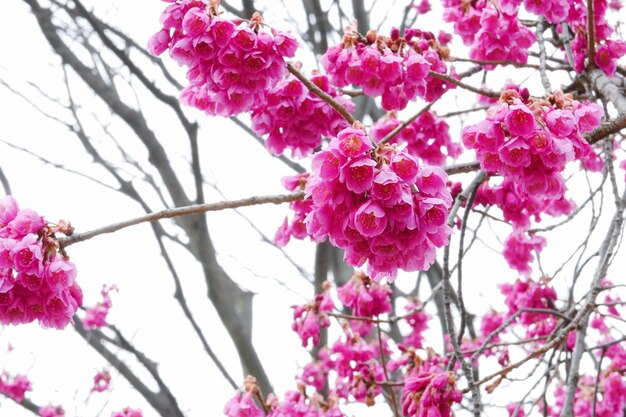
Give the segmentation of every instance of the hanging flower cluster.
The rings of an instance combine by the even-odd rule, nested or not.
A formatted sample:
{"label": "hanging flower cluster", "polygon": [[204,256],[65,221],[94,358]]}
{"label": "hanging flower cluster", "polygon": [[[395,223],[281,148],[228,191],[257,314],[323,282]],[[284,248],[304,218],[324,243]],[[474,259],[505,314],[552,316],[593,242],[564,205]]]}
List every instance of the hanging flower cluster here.
{"label": "hanging flower cluster", "polygon": [[446,222],[452,199],[446,184],[447,176],[444,171],[436,167],[419,167],[414,157],[392,145],[382,145],[375,149],[361,126],[343,129],[337,137],[332,139],[329,146],[314,156],[312,162],[313,175],[306,184],[306,194],[312,201],[311,209],[306,218],[307,232],[314,241],[319,242],[329,238],[332,244],[345,250],[345,259],[350,265],[361,266],[367,261],[368,275],[376,281],[386,277],[390,280],[394,279],[399,268],[408,271],[425,270],[434,262],[436,249],[446,244],[451,231]]}
{"label": "hanging flower cluster", "polygon": [[[505,297],[505,303],[508,308],[508,317],[512,316],[522,309],[540,309],[547,310],[554,309],[557,298],[557,294],[553,287],[546,282],[538,282],[531,279],[518,279],[512,284],[503,284],[499,286],[502,293]],[[551,333],[557,325],[557,321],[554,315],[540,312],[521,312],[516,322],[519,322],[526,330],[527,337],[545,336]]]}
{"label": "hanging flower cluster", "polygon": [[[357,271],[347,283],[338,289],[338,298],[343,305],[351,310],[353,315],[358,317],[373,318],[377,317],[382,314],[391,312],[392,308],[391,303],[391,298],[392,290],[388,285],[382,284],[372,280],[362,272]],[[370,333],[374,322],[365,320],[355,320],[351,322],[351,328],[362,337],[367,337]]]}
{"label": "hanging flower cluster", "polygon": [[161,16],[162,29],[149,40],[148,48],[152,54],[159,55],[169,49],[171,57],[181,65],[188,67],[187,76],[189,83],[181,92],[181,102],[205,111],[208,115],[216,115],[227,117],[250,111],[254,106],[262,105],[265,101],[268,90],[277,84],[288,72],[284,59],[293,57],[297,48],[297,42],[290,34],[274,30],[268,32],[264,30],[261,16],[257,12],[249,21],[226,19],[219,16],[216,5],[208,5],[202,0],[176,0],[166,7]]}
{"label": "hanging flower cluster", "polygon": [[421,372],[405,379],[402,397],[402,411],[404,415],[411,417],[428,417],[432,416],[451,417],[451,404],[460,402],[462,398],[462,392],[456,388],[456,380],[454,374],[450,372],[441,372],[437,373],[429,372]]}
{"label": "hanging flower cluster", "polygon": [[108,325],[106,321],[109,311],[112,306],[112,302],[109,293],[112,291],[117,291],[118,289],[116,285],[104,285],[100,293],[103,301],[98,302],[95,306],[89,307],[85,309],[85,315],[82,321],[83,327],[87,330],[99,329]]}
{"label": "hanging flower cluster", "polygon": [[58,251],[59,246],[55,234],[60,233],[69,234],[72,230],[68,223],[62,222],[58,225],[50,225],[39,214],[29,209],[19,209],[14,197],[8,196],[0,199],[0,324],[21,324],[39,320],[42,326],[63,329],[70,322],[78,307],[82,305],[82,291],[75,281],[76,269],[66,256]]}
{"label": "hanging flower cluster", "polygon": [[398,28],[393,28],[389,37],[380,35],[373,30],[365,36],[358,33],[355,28],[349,26],[341,44],[330,47],[322,58],[322,65],[329,74],[334,85],[342,87],[352,84],[362,88],[364,94],[373,97],[382,96],[382,107],[387,110],[400,110],[405,108],[409,102],[419,97],[431,102],[437,99],[450,88],[454,88],[454,84],[429,76],[429,71],[446,74],[448,70],[444,62],[449,52],[447,48],[440,45],[432,33],[408,27],[402,37]]}
{"label": "hanging flower cluster", "polygon": [[[316,95],[308,90],[306,86],[294,76],[290,75],[268,91],[265,104],[253,108],[251,113],[253,130],[259,134],[267,136],[266,145],[271,154],[279,155],[286,149],[291,149],[292,155],[301,157],[306,156],[321,145],[323,137],[335,136],[340,130],[349,126],[345,119],[334,109]],[[340,94],[331,84],[327,76],[317,73],[311,77],[311,81],[350,112],[354,111],[354,103]]]}
{"label": "hanging flower cluster", "polygon": [[23,375],[16,375],[12,377],[7,372],[3,371],[0,375],[0,393],[4,394],[19,403],[23,401],[25,397],[25,393],[32,390],[31,384],[27,377]]}
{"label": "hanging flower cluster", "polygon": [[[444,0],[444,20],[454,23],[455,32],[460,35],[466,45],[470,47],[469,57],[476,60],[499,61],[509,61],[521,63],[526,63],[528,56],[528,49],[535,41],[535,35],[518,21],[516,9],[505,7],[505,2],[500,8],[496,8],[495,3],[485,0],[479,0],[470,2],[459,0]],[[494,65],[486,65],[485,69],[492,69]]]}
{"label": "hanging flower cluster", "polygon": [[502,175],[513,180],[520,194],[553,199],[562,199],[565,189],[562,173],[568,161],[580,159],[589,154],[591,148],[582,135],[598,126],[603,115],[602,109],[596,103],[582,103],[575,100],[569,95],[556,93],[548,99],[536,99],[529,96],[528,91],[510,83],[501,96],[500,104],[489,109],[486,120],[465,128],[462,137],[464,145],[470,149],[474,149],[484,171]]}
{"label": "hanging flower cluster", "polygon": [[316,295],[314,299],[305,305],[293,306],[294,311],[292,328],[300,337],[302,341],[302,346],[306,347],[309,339],[312,339],[313,345],[317,345],[319,342],[321,328],[328,327],[330,324],[329,317],[324,313],[332,312],[334,305],[329,293],[331,286],[330,282],[325,282],[323,286],[323,291]]}

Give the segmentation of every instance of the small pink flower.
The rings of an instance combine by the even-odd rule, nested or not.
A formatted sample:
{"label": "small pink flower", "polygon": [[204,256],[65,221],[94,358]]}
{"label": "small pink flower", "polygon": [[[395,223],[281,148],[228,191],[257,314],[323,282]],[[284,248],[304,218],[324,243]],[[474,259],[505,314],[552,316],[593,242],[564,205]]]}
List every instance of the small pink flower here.
{"label": "small pink flower", "polygon": [[97,372],[93,379],[94,384],[92,388],[91,387],[91,392],[98,392],[100,393],[108,390],[111,380],[111,376],[108,370],[103,370]]}
{"label": "small pink flower", "polygon": [[532,112],[522,103],[511,105],[505,119],[506,126],[511,135],[522,136],[529,135],[535,128],[536,124]]}
{"label": "small pink flower", "polygon": [[367,156],[364,156],[353,160],[342,167],[340,175],[340,180],[344,181],[347,189],[355,193],[361,193],[371,188],[374,175],[374,168],[377,163]]}

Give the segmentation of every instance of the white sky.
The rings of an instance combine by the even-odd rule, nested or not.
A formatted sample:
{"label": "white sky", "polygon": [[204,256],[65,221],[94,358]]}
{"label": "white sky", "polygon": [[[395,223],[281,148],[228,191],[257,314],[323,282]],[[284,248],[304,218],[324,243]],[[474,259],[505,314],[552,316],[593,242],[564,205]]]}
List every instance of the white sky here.
{"label": "white sky", "polygon": [[[116,283],[121,291],[113,296],[111,320],[146,353],[160,363],[160,370],[189,416],[221,415],[223,406],[233,392],[206,357],[172,298],[173,285],[147,225],[112,234],[70,247],[69,253],[79,270],[78,280],[84,291],[86,306],[97,302],[102,283]],[[307,358],[296,335],[290,331],[292,305],[311,295],[309,286],[275,249],[262,242],[234,212],[209,214],[210,228],[222,263],[235,280],[258,294],[255,298],[255,340],[261,357],[278,393],[295,388],[292,381],[297,369]],[[63,332],[47,331],[33,325],[0,329],[0,366],[12,373],[27,373],[35,388],[29,397],[38,403],[61,403],[69,415],[105,416],[126,406],[141,407],[146,417],[154,415],[138,394],[132,393],[113,368],[112,393],[93,394],[86,405],[93,374],[104,366],[103,361],[70,330]],[[13,192],[21,207],[34,209],[50,220],[69,219],[80,232],[143,213],[125,198],[85,180],[49,167],[0,143],[0,165],[11,181]],[[283,193],[278,178],[291,172],[272,158],[228,121],[202,119],[206,128],[201,134],[201,148],[208,178],[219,185],[229,198],[278,193]],[[57,60],[51,60],[43,39],[24,3],[14,1],[5,3],[0,18],[0,37],[3,41],[0,59],[0,79],[31,92],[25,83],[34,82],[53,95],[64,96]],[[0,139],[22,146],[79,171],[106,178],[80,150],[75,139],[63,127],[42,117],[22,100],[0,88],[0,100],[2,104]],[[233,348],[214,311],[207,303],[204,286],[195,284],[201,280],[199,268],[185,252],[173,246],[188,299],[212,347],[236,379],[240,380],[240,370]],[[496,282],[512,281],[516,275],[507,268],[503,258],[480,244],[465,263],[466,289],[470,311],[481,312],[498,297]],[[100,3],[103,14],[125,28],[142,43],[158,28],[158,16],[164,2],[117,2],[117,10]],[[583,222],[550,235],[542,259],[546,271],[552,271],[569,255],[571,238],[586,224],[589,215]],[[270,238],[288,211],[286,206],[272,207],[247,208],[243,210]],[[308,242],[291,242],[287,250],[305,269],[312,271],[314,247]],[[30,415],[6,400],[0,400],[0,414],[13,416]],[[447,108],[439,107],[443,111],[469,107],[465,98],[454,99],[456,93],[450,95]],[[186,172],[185,149],[175,153],[172,164]],[[486,232],[485,237],[488,246],[499,247],[494,233]],[[365,412],[359,409],[353,412],[360,416],[385,414],[387,409]],[[174,133],[164,140],[171,150],[179,146]],[[587,190],[581,187],[573,190],[572,196],[579,202]],[[399,284],[413,282],[415,274],[399,276]],[[492,77],[501,80],[512,75],[509,69]],[[596,227],[597,240],[602,237],[607,224]],[[554,285],[563,286],[568,275],[562,273]],[[536,75],[530,87],[541,93]],[[93,105],[87,93],[83,93],[87,109]],[[214,192],[206,197],[208,201],[220,200]],[[433,343],[439,343],[440,336],[432,332]],[[106,118],[105,109],[99,105],[95,108]],[[292,290],[285,289],[274,280],[286,283]],[[159,119],[157,114],[150,122],[157,126]],[[480,78],[474,77],[470,82],[478,86]],[[5,354],[8,343],[16,348]],[[495,228],[505,232],[509,231],[496,223]],[[481,114],[474,114],[467,121],[476,120]],[[522,82],[528,71],[515,80]]]}

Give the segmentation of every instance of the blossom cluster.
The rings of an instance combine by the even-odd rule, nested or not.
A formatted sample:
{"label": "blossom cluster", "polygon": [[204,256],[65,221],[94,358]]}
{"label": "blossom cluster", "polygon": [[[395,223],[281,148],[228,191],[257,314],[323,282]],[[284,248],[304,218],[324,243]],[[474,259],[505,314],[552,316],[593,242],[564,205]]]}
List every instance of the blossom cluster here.
{"label": "blossom cluster", "polygon": [[531,279],[518,279],[512,284],[505,283],[499,286],[502,293],[505,297],[505,303],[508,309],[508,317],[519,314],[517,321],[526,329],[526,335],[530,338],[549,335],[557,325],[557,321],[554,315],[542,312],[522,311],[525,309],[534,309],[551,310],[555,308],[555,303],[557,299],[557,294],[553,287],[548,282],[542,281],[537,282]]}
{"label": "blossom cluster", "polygon": [[88,331],[104,327],[108,325],[106,321],[109,311],[112,306],[112,302],[109,293],[112,291],[117,291],[117,286],[113,285],[109,286],[104,285],[100,292],[102,300],[95,305],[85,309],[85,315],[82,321],[83,327]]}
{"label": "blossom cluster", "polygon": [[[556,29],[564,43],[571,41],[569,45],[574,60],[572,64],[576,72],[582,72],[586,66],[585,61],[588,56],[587,11],[587,0],[548,0],[544,1],[522,0],[503,0],[497,4],[484,0],[474,1],[470,3],[460,0],[444,0],[444,20],[454,23],[455,32],[460,35],[466,45],[470,46],[470,57],[477,60],[523,62],[527,61],[529,47],[535,42],[535,35],[517,20],[522,3],[528,12],[544,18],[548,23],[556,25]],[[611,77],[615,72],[618,60],[626,54],[626,42],[610,38],[614,31],[606,18],[606,13],[613,5],[604,0],[594,0],[594,33],[596,53],[594,57],[594,64]],[[567,23],[569,33],[565,34],[560,22]],[[494,65],[487,65],[485,69],[492,69]]]}
{"label": "blossom cluster", "polygon": [[512,226],[513,230],[505,240],[503,254],[510,267],[524,274],[531,274],[530,264],[533,260],[532,252],[540,252],[545,245],[545,238],[536,234],[532,235],[528,233],[532,220],[540,221],[542,213],[554,216],[566,215],[574,210],[575,204],[563,196],[557,199],[529,195],[521,193],[515,182],[510,178],[504,178],[500,184],[493,185],[488,182],[483,183],[476,194],[475,205],[494,206],[502,210],[504,220]]}
{"label": "blossom cluster", "polygon": [[365,339],[347,329],[343,335],[332,345],[326,366],[336,372],[337,377],[334,383],[334,392],[339,398],[351,399],[368,404],[373,404],[375,399],[381,392],[381,384],[385,379],[384,369],[379,360],[381,356],[381,345],[384,355],[391,353],[387,348],[384,337],[380,342],[376,339],[372,342]]}
{"label": "blossom cluster", "polygon": [[419,349],[423,348],[424,331],[428,329],[428,323],[430,319],[430,315],[424,311],[424,305],[416,300],[410,300],[405,307],[407,314],[405,319],[411,329],[403,339],[401,345],[405,348],[410,348]]}
{"label": "blossom cluster", "polygon": [[[526,63],[528,56],[528,48],[535,42],[535,35],[518,21],[516,9],[507,7],[507,2],[502,2],[502,8],[496,8],[495,3],[485,0],[480,0],[469,2],[458,0],[444,0],[444,20],[453,23],[455,31],[470,48],[469,56],[473,59],[487,61],[510,61],[520,63]],[[486,65],[485,69],[492,69],[493,65]]]}
{"label": "blossom cluster", "polygon": [[[266,146],[272,155],[279,155],[286,149],[290,149],[293,156],[306,156],[321,145],[323,137],[335,136],[340,130],[349,126],[345,119],[334,109],[316,95],[308,90],[306,86],[291,74],[268,91],[265,104],[253,107],[251,115],[252,121],[252,129],[260,135],[267,135]],[[331,84],[327,76],[316,72],[309,80],[350,112],[353,112],[355,107],[353,102],[339,93]]]}
{"label": "blossom cluster", "polygon": [[208,114],[228,117],[252,110],[253,106],[261,105],[265,102],[267,91],[279,82],[287,73],[287,67],[284,59],[293,57],[297,48],[297,42],[290,34],[274,30],[268,32],[263,30],[263,23],[260,15],[256,14],[248,21],[226,19],[220,16],[216,7],[199,0],[176,0],[166,7],[161,16],[162,29],[150,38],[148,48],[152,54],[159,55],[168,49],[173,59],[181,65],[188,67],[187,76],[189,83],[181,92],[181,102],[202,110]]}
{"label": "blossom cluster", "polygon": [[19,209],[14,197],[8,196],[0,199],[0,324],[22,324],[38,320],[43,327],[65,328],[82,302],[82,291],[75,281],[76,269],[64,254],[59,253],[55,232],[70,233],[71,227],[65,221],[56,226],[49,225],[42,216],[29,209]]}
{"label": "blossom cluster", "polygon": [[456,380],[454,374],[450,372],[420,372],[405,379],[402,397],[402,411],[405,416],[425,417],[436,416],[447,417],[451,417],[451,404],[460,402],[462,398],[462,392],[456,388]]}
{"label": "blossom cluster", "polygon": [[[462,153],[462,148],[460,144],[452,141],[449,131],[449,126],[444,119],[438,117],[434,112],[428,111],[421,115],[404,128],[394,137],[388,143],[407,144],[406,151],[415,158],[423,161],[429,165],[436,165],[441,166],[446,164],[446,158],[456,159]],[[401,124],[393,112],[387,116],[380,119],[375,122],[370,131],[372,138],[379,141]]]}
{"label": "blossom cluster", "polygon": [[302,346],[306,347],[310,338],[314,344],[316,346],[319,342],[321,328],[328,327],[330,324],[328,317],[325,313],[332,312],[334,305],[329,293],[330,287],[330,283],[326,282],[322,292],[316,295],[312,301],[304,305],[297,306],[293,306],[294,311],[292,328],[300,337],[302,341]]}
{"label": "blossom cluster", "polygon": [[321,61],[324,68],[330,76],[332,83],[340,88],[351,84],[362,88],[364,94],[373,97],[382,96],[382,107],[387,110],[400,110],[405,108],[409,102],[419,97],[431,102],[439,98],[447,90],[454,87],[454,84],[431,77],[429,71],[446,74],[448,69],[444,61],[448,55],[448,49],[439,44],[435,36],[431,33],[408,27],[402,37],[398,28],[393,28],[389,37],[383,36],[372,30],[365,36],[358,33],[353,27],[349,27],[342,42],[329,48],[323,56]]}
{"label": "blossom cluster", "polygon": [[[614,31],[613,27],[606,19],[606,14],[609,6],[606,0],[594,0],[594,29],[595,47],[594,64],[609,76],[613,76],[617,68],[617,62],[622,56],[626,55],[626,42],[620,39],[609,39]],[[565,20],[572,29],[574,37],[571,43],[571,48],[574,62],[573,66],[576,72],[582,72],[585,68],[585,59],[589,56],[588,48],[587,19],[587,2],[579,0],[570,2],[561,1],[565,3],[570,3],[567,15]]]}
{"label": "blossom cluster", "polygon": [[446,222],[452,199],[446,184],[447,176],[440,168],[427,166],[419,167],[417,161],[406,152],[393,145],[384,144],[375,149],[364,130],[358,126],[342,130],[330,143],[328,147],[315,155],[312,161],[313,176],[306,183],[306,196],[313,201],[305,220],[307,231],[312,240],[319,242],[329,238],[332,244],[345,250],[344,258],[351,266],[361,266],[367,261],[368,275],[376,281],[386,277],[390,280],[394,279],[398,269],[413,271],[426,269],[434,262],[436,249],[447,243],[450,230]]}
{"label": "blossom cluster", "polygon": [[475,150],[482,169],[489,173],[503,175],[502,183],[495,186],[484,184],[477,193],[476,204],[495,205],[502,209],[505,220],[513,226],[513,232],[504,242],[504,256],[511,267],[526,275],[531,272],[529,265],[533,258],[532,251],[539,251],[546,245],[543,237],[527,234],[532,218],[539,220],[542,212],[553,216],[570,214],[575,205],[565,197],[566,188],[562,173],[567,163],[576,159],[594,169],[598,168],[597,157],[582,135],[598,127],[603,114],[602,108],[593,103],[580,103],[566,94],[556,93],[548,99],[536,99],[529,96],[528,91],[510,83],[500,98],[500,103],[488,109],[486,119],[463,130],[462,139],[465,146]]}
{"label": "blossom cluster", "polygon": [[[596,375],[581,375],[576,386],[573,409],[574,413],[577,417],[622,417],[624,414],[624,405],[626,402],[626,379],[618,372],[611,372],[603,371]],[[551,417],[556,417],[560,415],[568,390],[564,385],[559,385],[554,393],[555,399],[554,405],[547,408],[547,415]]]}
{"label": "blossom cluster", "polygon": [[[290,209],[294,212],[294,217],[290,220],[286,217],[283,223],[278,229],[273,240],[277,246],[282,247],[288,243],[291,237],[302,240],[308,236],[307,230],[305,222],[307,216],[311,211],[313,204],[312,199],[303,199],[290,202]],[[304,191],[307,183],[311,176],[308,172],[291,176],[282,177],[281,184],[289,191]]]}
{"label": "blossom cluster", "polygon": [[27,377],[22,375],[16,375],[12,377],[6,372],[2,372],[0,375],[0,393],[4,394],[19,403],[23,401],[25,397],[25,393],[32,390],[31,384]]}
{"label": "blossom cluster", "polygon": [[93,381],[93,385],[90,392],[103,392],[109,389],[110,384],[111,380],[111,373],[106,369],[97,372],[94,376]]}
{"label": "blossom cluster", "polygon": [[260,398],[259,391],[254,378],[247,377],[243,391],[237,391],[235,395],[226,405],[224,409],[224,413],[226,417],[316,417],[343,417],[344,415],[336,405],[322,404],[319,397],[310,398],[300,392],[296,392],[290,391],[286,393],[282,401],[273,394],[269,395],[266,402],[260,406],[255,402],[255,398]]}
{"label": "blossom cluster", "polygon": [[[372,280],[362,272],[355,272],[352,278],[338,290],[338,297],[341,303],[346,307],[351,309],[353,315],[357,317],[368,318],[376,317],[382,314],[388,313],[392,311],[391,300],[392,289],[387,285],[384,285]],[[363,320],[356,320],[351,323],[351,328],[362,337],[368,337],[374,322]]]}
{"label": "blossom cluster", "polygon": [[476,154],[483,170],[489,173],[496,173],[512,179],[521,194],[547,198],[559,199],[563,196],[565,185],[561,174],[568,161],[581,158],[589,154],[591,148],[582,135],[598,126],[603,115],[601,107],[594,103],[580,103],[567,94],[556,93],[549,99],[536,99],[529,96],[528,91],[510,83],[507,89],[502,93],[499,105],[491,107],[487,112],[487,118],[479,123],[465,128],[462,135],[463,144],[468,148],[476,150]]}

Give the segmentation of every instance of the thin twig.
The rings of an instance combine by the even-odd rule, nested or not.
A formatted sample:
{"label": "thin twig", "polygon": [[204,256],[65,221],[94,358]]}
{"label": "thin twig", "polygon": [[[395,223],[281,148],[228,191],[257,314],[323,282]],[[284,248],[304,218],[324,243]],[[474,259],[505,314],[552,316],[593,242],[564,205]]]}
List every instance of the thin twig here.
{"label": "thin twig", "polygon": [[99,235],[110,233],[132,226],[147,222],[153,222],[163,219],[202,213],[255,205],[268,204],[279,204],[299,200],[304,197],[304,193],[300,192],[291,194],[263,196],[256,196],[235,200],[212,203],[201,204],[162,210],[160,211],[106,226],[86,232],[74,234],[68,237],[59,239],[59,243],[61,247],[66,247],[72,244],[87,240]]}
{"label": "thin twig", "polygon": [[494,98],[500,98],[502,92],[497,92],[489,91],[474,87],[456,79],[448,75],[439,73],[431,70],[429,71],[429,75],[434,78],[442,80],[454,84],[459,87],[483,96]]}
{"label": "thin twig", "polygon": [[545,41],[543,35],[545,28],[545,18],[540,17],[537,22],[536,32],[536,36],[539,49],[540,60],[539,71],[542,85],[547,96],[550,95],[552,90],[550,84],[546,71],[546,54]]}
{"label": "thin twig", "polygon": [[332,97],[326,93],[318,87],[312,82],[304,76],[291,64],[287,64],[287,67],[290,73],[291,73],[307,87],[310,91],[332,107],[338,112],[339,112],[344,119],[352,126],[357,120],[350,114],[346,108],[339,103]]}

